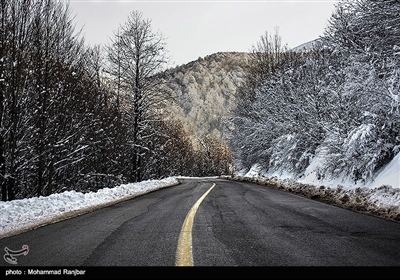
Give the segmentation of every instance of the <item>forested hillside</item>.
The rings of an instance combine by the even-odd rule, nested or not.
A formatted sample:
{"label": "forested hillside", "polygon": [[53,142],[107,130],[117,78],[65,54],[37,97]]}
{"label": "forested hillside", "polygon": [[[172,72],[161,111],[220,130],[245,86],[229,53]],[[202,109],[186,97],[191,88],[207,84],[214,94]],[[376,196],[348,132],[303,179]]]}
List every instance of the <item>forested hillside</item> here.
{"label": "forested hillside", "polygon": [[238,93],[237,106],[233,112],[232,123],[234,127],[230,143],[237,168],[246,171],[256,164],[264,173],[289,176],[296,179],[311,176],[318,180],[327,179],[335,179],[350,180],[355,183],[364,183],[373,180],[379,170],[394,158],[400,151],[400,8],[398,1],[382,1],[359,0],[355,1],[341,1],[330,19],[324,35],[313,48],[302,51],[297,48],[295,53],[282,47],[279,34],[264,35],[252,54],[252,67]]}
{"label": "forested hillside", "polygon": [[194,138],[208,136],[218,139],[226,139],[226,121],[230,116],[230,112],[237,102],[235,98],[237,88],[244,80],[247,62],[249,58],[249,53],[226,52],[222,52],[209,55],[192,62],[168,70],[163,73],[168,89],[174,93],[175,98],[173,104],[168,106],[167,110],[183,123],[185,130]]}

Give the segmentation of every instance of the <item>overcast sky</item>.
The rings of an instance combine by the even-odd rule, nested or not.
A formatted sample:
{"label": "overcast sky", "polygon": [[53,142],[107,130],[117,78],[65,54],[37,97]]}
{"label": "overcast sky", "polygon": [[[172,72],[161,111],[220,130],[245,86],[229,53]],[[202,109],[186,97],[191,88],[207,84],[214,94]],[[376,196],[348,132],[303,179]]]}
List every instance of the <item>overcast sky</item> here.
{"label": "overcast sky", "polygon": [[129,13],[135,10],[142,12],[144,18],[151,19],[153,30],[161,32],[166,38],[167,47],[171,58],[171,66],[181,65],[213,53],[224,51],[233,51],[246,52],[251,50],[252,45],[256,44],[265,30],[272,34],[277,25],[283,42],[291,48],[317,38],[322,35],[324,30],[337,2],[332,0],[287,0],[273,1],[269,0],[259,1],[188,1],[153,1],[149,0],[135,1],[129,1],[105,0],[101,1],[89,0],[70,0],[70,4],[77,28],[83,28],[83,34],[88,44],[107,44],[114,31],[125,22]]}

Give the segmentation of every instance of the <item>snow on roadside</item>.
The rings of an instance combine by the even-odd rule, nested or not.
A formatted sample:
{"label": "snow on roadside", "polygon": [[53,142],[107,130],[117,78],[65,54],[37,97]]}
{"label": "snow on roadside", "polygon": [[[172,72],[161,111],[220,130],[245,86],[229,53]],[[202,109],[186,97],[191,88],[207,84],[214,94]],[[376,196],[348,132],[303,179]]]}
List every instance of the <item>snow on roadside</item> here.
{"label": "snow on roadside", "polygon": [[0,202],[0,239],[9,236],[17,234],[27,230],[82,214],[132,198],[158,189],[175,185],[180,182],[174,177],[170,177],[160,180],[150,180],[137,183],[126,184],[110,188],[105,188],[101,189],[96,192],[83,193],[74,191],[68,191],[44,197],[35,197],[27,199],[22,199],[4,202]]}
{"label": "snow on roadside", "polygon": [[238,174],[232,177],[233,180],[252,182],[258,184],[280,189],[308,197],[309,198],[327,202],[345,208],[364,213],[400,222],[400,154],[399,154],[377,174],[374,180],[363,185],[355,185],[350,183],[350,181],[343,178],[334,180],[324,181],[317,180],[311,171],[307,177],[300,180],[293,179],[289,174],[270,174],[264,173],[259,165],[254,165],[252,169],[246,173]]}
{"label": "snow on roadside", "polygon": [[396,188],[400,188],[400,153],[393,158],[393,159],[390,163],[383,168],[382,169],[377,175],[375,179],[366,186],[368,187],[387,185],[391,185],[391,186]]}

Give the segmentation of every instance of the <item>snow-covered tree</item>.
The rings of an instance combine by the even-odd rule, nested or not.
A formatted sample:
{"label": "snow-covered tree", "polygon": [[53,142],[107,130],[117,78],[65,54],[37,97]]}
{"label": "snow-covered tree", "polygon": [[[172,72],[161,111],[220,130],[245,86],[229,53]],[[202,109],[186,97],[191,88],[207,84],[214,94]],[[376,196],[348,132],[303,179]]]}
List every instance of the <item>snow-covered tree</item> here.
{"label": "snow-covered tree", "polygon": [[2,200],[12,200],[15,196],[16,192],[15,188],[18,183],[18,175],[26,166],[29,156],[22,151],[26,149],[26,143],[32,130],[29,126],[28,123],[30,117],[26,109],[32,105],[26,85],[29,78],[29,69],[26,68],[29,63],[30,38],[29,27],[32,23],[32,4],[28,1],[1,1],[0,28],[0,119],[0,182],[2,193]]}
{"label": "snow-covered tree", "polygon": [[[399,91],[400,87],[399,72],[400,66],[398,41],[400,36],[399,7],[398,1],[365,0],[349,1],[340,1],[319,44],[315,44],[313,49],[293,53],[286,51],[270,54],[271,50],[280,50],[273,47],[258,47],[263,51],[257,52],[252,61],[250,71],[247,75],[247,82],[239,89],[237,107],[233,112],[233,134],[231,145],[235,161],[240,169],[248,169],[254,164],[260,165],[266,170],[272,172],[286,172],[300,177],[312,160],[317,157],[319,161],[319,177],[342,177],[364,182],[373,179],[375,173],[398,153],[400,145]],[[281,40],[266,40],[264,36],[258,46],[267,46]]]}
{"label": "snow-covered tree", "polygon": [[[338,172],[346,175],[356,180],[367,180],[373,178],[373,173],[389,161],[399,150],[399,93],[399,80],[398,71],[400,64],[398,49],[398,43],[400,35],[400,22],[399,17],[400,7],[397,1],[381,1],[361,0],[357,1],[340,1],[325,33],[324,42],[332,51],[340,57],[341,67],[337,71],[337,77],[342,76],[340,84],[331,90],[341,93],[333,104],[343,114],[337,118],[342,124],[336,123],[330,131],[337,134],[327,141],[331,150],[330,154],[335,155],[336,160],[329,158],[324,165],[326,167],[335,162],[341,162],[334,167],[327,168],[334,171],[336,177]],[[360,150],[357,146],[365,148]]]}
{"label": "snow-covered tree", "polygon": [[0,180],[2,200],[10,200],[16,197],[29,197],[35,195],[48,195],[66,188],[88,188],[86,177],[88,172],[94,171],[88,166],[95,161],[94,151],[101,143],[105,143],[106,137],[102,132],[102,128],[107,127],[102,118],[109,120],[112,112],[105,100],[105,92],[95,74],[95,67],[89,65],[88,60],[95,62],[94,54],[90,57],[79,35],[74,29],[68,4],[57,1],[6,1],[1,1],[0,60]]}

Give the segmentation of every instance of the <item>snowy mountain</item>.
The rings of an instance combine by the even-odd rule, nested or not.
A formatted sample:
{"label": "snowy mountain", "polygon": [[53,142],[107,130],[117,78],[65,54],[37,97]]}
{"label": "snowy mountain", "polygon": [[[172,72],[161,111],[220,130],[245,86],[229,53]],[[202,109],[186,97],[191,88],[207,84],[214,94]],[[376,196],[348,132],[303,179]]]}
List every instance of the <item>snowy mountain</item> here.
{"label": "snowy mountain", "polygon": [[[185,64],[167,70],[161,74],[167,82],[167,89],[172,91],[176,97],[173,103],[167,107],[170,115],[182,121],[187,132],[194,137],[202,135],[210,135],[224,140],[226,134],[224,127],[224,122],[229,116],[230,111],[236,103],[235,94],[239,85],[243,83],[246,73],[246,66],[250,58],[250,53],[234,52],[218,52]],[[290,50],[297,52],[308,50],[321,44],[321,39],[315,39],[315,40],[304,43]]]}
{"label": "snowy mountain", "polygon": [[187,132],[194,137],[202,135],[211,135],[217,138],[224,138],[224,121],[229,115],[229,111],[235,104],[235,94],[238,85],[243,81],[245,72],[245,67],[249,54],[245,53],[231,52],[219,52],[168,70],[163,73],[164,77],[168,82],[167,88],[172,91],[176,97],[175,101],[172,105],[168,105],[168,109],[171,115],[182,121]]}
{"label": "snowy mountain", "polygon": [[290,50],[290,51],[294,52],[298,52],[307,51],[311,49],[320,47],[322,44],[322,39],[320,38],[318,38],[311,41],[306,42],[295,47]]}

